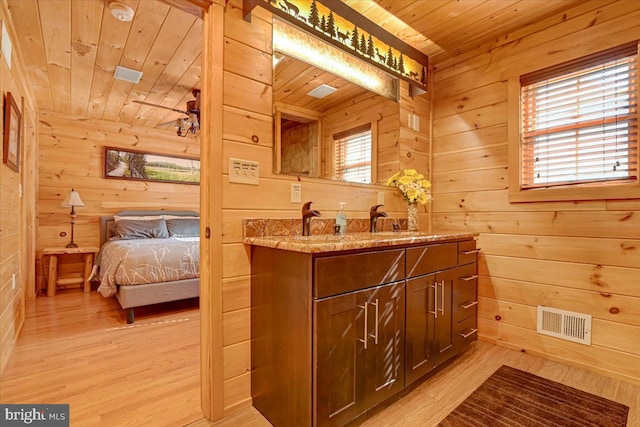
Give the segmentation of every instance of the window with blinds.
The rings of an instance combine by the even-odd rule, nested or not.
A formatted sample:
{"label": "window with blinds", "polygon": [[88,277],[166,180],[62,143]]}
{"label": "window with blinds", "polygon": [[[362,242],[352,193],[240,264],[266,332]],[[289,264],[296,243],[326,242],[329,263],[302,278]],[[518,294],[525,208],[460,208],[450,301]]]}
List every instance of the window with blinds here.
{"label": "window with blinds", "polygon": [[371,183],[372,169],[372,156],[371,125],[369,124],[363,126],[339,133],[333,135],[334,145],[334,165],[335,177],[337,180],[360,183]]}
{"label": "window with blinds", "polygon": [[520,80],[521,89],[522,185],[524,189],[608,181],[638,180],[638,172],[637,47],[637,41],[571,62],[522,76]]}

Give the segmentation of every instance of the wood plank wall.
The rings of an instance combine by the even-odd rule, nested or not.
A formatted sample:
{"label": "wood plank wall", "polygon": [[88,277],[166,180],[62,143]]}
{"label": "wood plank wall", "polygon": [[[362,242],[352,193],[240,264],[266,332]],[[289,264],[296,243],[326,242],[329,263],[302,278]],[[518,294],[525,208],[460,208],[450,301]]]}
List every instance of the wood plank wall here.
{"label": "wood plank wall", "polygon": [[[272,103],[271,14],[258,7],[254,11],[251,24],[242,20],[242,1],[232,0],[227,4],[225,15],[223,121],[223,302],[224,408],[226,414],[251,404],[250,370],[250,248],[242,243],[241,222],[243,218],[269,217],[274,218],[296,218],[300,216],[301,203],[290,203],[290,184],[299,180],[295,177],[272,174],[273,129],[271,113]],[[406,207],[396,189],[380,186],[352,185],[301,177],[303,201],[313,200],[315,208],[321,211],[324,217],[333,218],[337,212],[339,200],[348,200],[347,216],[351,218],[368,218],[369,207],[378,203],[377,192],[384,192],[385,210],[392,216],[406,217]],[[256,186],[228,183],[228,161],[229,157],[258,161],[260,165],[260,184]],[[402,153],[417,152],[415,144],[428,144],[428,132],[425,140],[408,142],[401,146],[398,129],[388,143],[389,147],[397,151],[398,168]],[[418,101],[406,107],[425,117],[430,113],[419,109],[429,105],[428,101]],[[426,171],[426,160],[415,160],[425,164],[415,166]],[[418,155],[410,156],[406,158],[427,159]],[[429,151],[421,145],[421,151]]]}
{"label": "wood plank wall", "polygon": [[[198,138],[176,136],[173,131],[156,130],[132,125],[49,112],[41,112],[39,130],[40,148],[38,153],[39,161],[39,232],[37,244],[37,253],[40,258],[43,247],[65,246],[70,240],[69,208],[59,207],[72,187],[79,193],[86,207],[75,208],[77,214],[74,240],[78,245],[99,246],[100,216],[110,214],[127,209],[150,209],[199,210],[199,186],[192,185],[113,179],[103,179],[104,146],[166,154],[171,154],[199,158],[200,147]],[[77,261],[71,260],[66,266],[60,265],[60,275],[75,273],[81,266],[79,257]],[[47,260],[42,260],[42,267],[38,271],[46,271]],[[65,231],[65,238],[59,235]]]}
{"label": "wood plank wall", "polygon": [[[476,50],[438,64],[435,77],[433,172],[434,189],[433,230],[459,230],[479,233],[480,260],[479,301],[479,337],[486,340],[640,384],[640,196],[634,199],[510,204],[507,197],[507,153],[511,146],[507,136],[507,81],[522,74],[640,38],[640,1],[604,1],[584,3],[562,14],[518,30]],[[544,305],[593,315],[592,346],[587,346],[536,334],[536,305]]]}
{"label": "wood plank wall", "polygon": [[37,230],[36,218],[37,166],[35,153],[38,145],[38,137],[35,131],[38,119],[34,96],[25,77],[26,73],[11,17],[6,7],[6,2],[1,2],[0,7],[0,20],[6,25],[13,47],[10,70],[5,60],[4,56],[0,53],[0,93],[4,99],[7,92],[11,92],[22,114],[21,141],[21,158],[19,174],[4,164],[0,164],[0,374],[3,372],[12,352],[16,340],[24,321],[25,301],[35,298],[33,286],[35,260],[33,252]]}

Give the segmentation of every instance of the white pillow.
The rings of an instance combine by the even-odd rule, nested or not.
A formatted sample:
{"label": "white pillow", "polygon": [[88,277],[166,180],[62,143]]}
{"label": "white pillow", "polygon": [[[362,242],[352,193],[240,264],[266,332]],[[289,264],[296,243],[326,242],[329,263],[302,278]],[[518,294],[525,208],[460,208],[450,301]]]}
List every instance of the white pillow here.
{"label": "white pillow", "polygon": [[158,215],[136,216],[122,216],[114,215],[114,219],[116,222],[122,220],[153,220],[164,219],[162,215]]}
{"label": "white pillow", "polygon": [[171,215],[162,215],[162,219],[168,220],[175,219],[200,219],[200,217],[198,216],[189,216]]}

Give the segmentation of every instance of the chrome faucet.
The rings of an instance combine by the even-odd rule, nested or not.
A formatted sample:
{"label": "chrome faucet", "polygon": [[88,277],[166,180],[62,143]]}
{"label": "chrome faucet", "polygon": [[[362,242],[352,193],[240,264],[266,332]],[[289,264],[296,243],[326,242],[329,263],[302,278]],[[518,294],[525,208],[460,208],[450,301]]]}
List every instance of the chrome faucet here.
{"label": "chrome faucet", "polygon": [[387,213],[383,212],[379,212],[377,209],[384,205],[376,205],[371,207],[370,212],[370,232],[372,233],[376,233],[377,231],[377,219],[380,217],[388,217]]}
{"label": "chrome faucet", "polygon": [[305,236],[310,236],[311,234],[310,221],[312,217],[320,217],[321,215],[319,211],[310,209],[310,205],[314,202],[309,201],[304,204],[302,210],[302,224],[303,222],[302,235]]}

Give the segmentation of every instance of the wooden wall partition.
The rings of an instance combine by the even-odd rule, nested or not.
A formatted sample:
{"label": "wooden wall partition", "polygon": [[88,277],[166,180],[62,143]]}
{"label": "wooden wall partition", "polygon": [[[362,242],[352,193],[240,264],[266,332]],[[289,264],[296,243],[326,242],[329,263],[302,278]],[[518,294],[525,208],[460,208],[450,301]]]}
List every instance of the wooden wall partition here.
{"label": "wooden wall partition", "polygon": [[223,89],[223,48],[224,4],[218,0],[203,12],[203,40],[202,58],[203,66],[201,102],[201,147],[202,180],[200,196],[201,204],[201,237],[200,306],[201,313],[200,344],[201,406],[206,419],[216,420],[224,416],[224,381],[222,305],[222,237],[224,233],[222,217],[222,145],[223,113],[222,109]]}
{"label": "wooden wall partition", "polygon": [[[172,130],[163,131],[126,124],[48,112],[41,112],[39,130],[40,148],[38,152],[39,168],[39,231],[37,245],[38,258],[44,247],[66,246],[70,239],[69,208],[59,207],[67,194],[73,187],[79,193],[86,207],[75,208],[77,214],[74,240],[78,245],[99,246],[99,217],[127,209],[150,209],[199,210],[199,185],[193,185],[103,178],[104,146],[199,158],[200,150],[199,139],[191,137],[179,138]],[[78,271],[79,265],[71,262],[60,266],[60,276]],[[46,268],[39,268],[38,272],[46,275]],[[48,261],[44,259],[41,267],[46,267]],[[59,233],[67,233],[63,238]]]}
{"label": "wooden wall partition", "polygon": [[37,213],[36,199],[37,195],[37,158],[38,136],[35,130],[38,118],[33,91],[25,77],[26,73],[11,17],[3,1],[0,5],[0,20],[5,24],[13,49],[10,69],[3,54],[0,54],[0,93],[3,100],[7,92],[11,92],[22,115],[19,172],[14,171],[4,164],[0,162],[0,374],[4,371],[24,321],[25,309],[25,301],[34,300],[35,294],[33,285],[35,268],[34,248],[37,226],[35,220]]}
{"label": "wooden wall partition", "polygon": [[[517,142],[508,139],[508,81],[528,72],[582,56],[640,38],[640,3],[633,1],[586,2],[562,14],[516,31],[478,49],[438,64],[435,76],[433,175],[434,186],[433,229],[479,232],[480,261],[479,300],[479,335],[482,339],[636,383],[640,383],[640,244],[640,197],[624,200],[598,200],[575,202],[509,203],[507,186],[508,150],[517,149]],[[536,334],[536,308],[537,304],[593,315],[592,344],[587,346]]]}
{"label": "wooden wall partition", "polygon": [[[222,239],[223,341],[224,363],[224,414],[251,405],[250,372],[250,247],[242,243],[242,218],[299,218],[301,203],[290,203],[290,184],[301,181],[303,202],[311,200],[314,208],[320,210],[325,218],[335,218],[339,201],[347,200],[347,216],[351,218],[368,218],[369,207],[378,203],[378,192],[384,192],[385,210],[391,216],[406,217],[406,206],[397,190],[389,187],[347,184],[323,180],[273,174],[272,71],[271,32],[271,14],[260,8],[253,9],[251,24],[242,19],[242,0],[232,0],[226,5],[224,27],[224,46],[223,141],[222,210],[223,232]],[[228,161],[229,157],[258,161],[260,165],[260,181],[258,186],[228,183]],[[400,164],[401,148],[409,152],[417,151],[412,140],[401,146],[399,129],[384,143],[397,151],[397,168]],[[426,160],[415,160],[426,164],[415,166],[423,171],[427,168]],[[415,103],[419,109],[429,102]],[[429,112],[417,111],[428,118]],[[428,139],[419,142],[428,144]]]}

